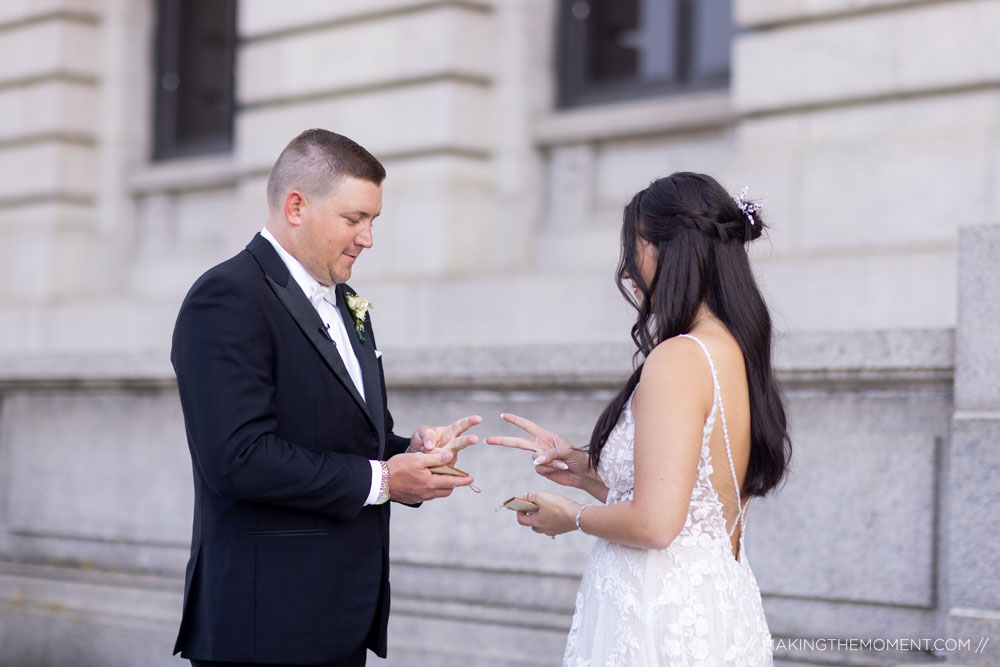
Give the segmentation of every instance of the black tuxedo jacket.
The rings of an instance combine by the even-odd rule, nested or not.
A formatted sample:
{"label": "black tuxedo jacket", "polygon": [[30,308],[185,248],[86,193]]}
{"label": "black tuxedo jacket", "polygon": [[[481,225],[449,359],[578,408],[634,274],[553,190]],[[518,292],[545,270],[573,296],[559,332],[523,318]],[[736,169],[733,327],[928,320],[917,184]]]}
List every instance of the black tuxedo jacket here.
{"label": "black tuxedo jacket", "polygon": [[372,486],[370,459],[386,459],[407,449],[410,440],[393,435],[381,363],[368,317],[363,343],[358,340],[344,297],[346,285],[337,286],[337,301],[361,368],[367,401],[361,398],[319,316],[270,243],[258,234],[242,253],[208,271],[196,281],[183,302],[175,325],[171,358],[176,374],[193,466],[194,514],[191,554],[186,573],[183,615],[175,650],[187,658],[218,661],[312,663],[334,662],[365,645],[384,658],[389,607],[389,505],[362,506]]}

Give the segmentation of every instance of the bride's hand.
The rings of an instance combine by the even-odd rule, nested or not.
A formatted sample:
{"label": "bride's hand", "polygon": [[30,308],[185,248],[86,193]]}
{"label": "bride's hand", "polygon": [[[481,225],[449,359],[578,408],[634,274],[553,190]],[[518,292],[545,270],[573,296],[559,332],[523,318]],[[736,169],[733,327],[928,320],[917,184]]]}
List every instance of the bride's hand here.
{"label": "bride's hand", "polygon": [[524,497],[539,506],[539,511],[530,513],[522,512],[517,512],[517,520],[519,524],[531,527],[534,532],[554,536],[576,530],[576,517],[581,505],[561,495],[543,492],[529,492]]}
{"label": "bride's hand", "polygon": [[490,436],[484,441],[488,444],[521,449],[532,452],[537,473],[560,485],[582,488],[590,470],[589,459],[586,453],[573,447],[569,441],[555,433],[539,426],[528,419],[507,413],[500,415],[504,420],[526,431],[533,438],[496,436]]}

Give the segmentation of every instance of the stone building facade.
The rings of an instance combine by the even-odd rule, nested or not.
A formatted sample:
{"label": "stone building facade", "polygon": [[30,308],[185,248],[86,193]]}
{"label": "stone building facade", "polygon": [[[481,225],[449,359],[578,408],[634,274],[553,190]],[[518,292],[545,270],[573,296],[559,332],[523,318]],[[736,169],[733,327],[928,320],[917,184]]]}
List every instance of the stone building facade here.
{"label": "stone building facade", "polygon": [[[785,387],[795,446],[792,476],[778,494],[753,504],[747,546],[782,664],[912,664],[930,658],[925,651],[852,650],[866,640],[930,640],[949,664],[1000,664],[1000,513],[1000,269],[1000,0],[732,0],[728,74],[722,83],[563,105],[568,14],[582,20],[601,3],[548,0],[239,0],[235,6],[235,101],[228,149],[160,159],[158,87],[171,87],[157,67],[165,3],[148,0],[10,0],[0,4],[0,413],[0,665],[170,665],[190,533],[190,465],[168,352],[173,319],[187,287],[205,268],[237,252],[263,224],[265,176],[281,147],[300,130],[317,125],[342,132],[368,147],[388,167],[383,214],[351,284],[372,301],[398,431],[475,412],[487,417],[480,434],[500,432],[499,411],[520,412],[582,444],[600,408],[630,369],[629,312],[613,285],[622,205],[653,178],[679,170],[705,171],[761,202],[772,230],[752,253],[777,326],[776,363]],[[528,488],[545,488],[524,456],[483,447],[461,457],[483,490],[395,513],[390,665],[553,665],[559,662],[576,586],[592,539],[578,534],[543,541],[493,510],[498,501]],[[642,17],[674,3],[647,0],[634,3]],[[724,0],[687,0],[697,10]]]}

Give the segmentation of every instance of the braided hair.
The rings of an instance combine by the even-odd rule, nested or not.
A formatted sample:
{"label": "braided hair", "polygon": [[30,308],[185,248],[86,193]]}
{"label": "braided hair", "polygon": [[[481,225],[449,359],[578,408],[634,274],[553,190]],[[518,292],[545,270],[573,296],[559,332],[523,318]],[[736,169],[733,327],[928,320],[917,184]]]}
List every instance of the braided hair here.
{"label": "braided hair", "polygon": [[[644,360],[658,343],[688,331],[703,300],[734,337],[744,357],[750,400],[751,452],[742,492],[744,496],[764,496],[784,477],[791,454],[785,411],[771,364],[771,319],[752,272],[744,244],[760,237],[765,227],[758,207],[738,204],[714,178],[703,174],[679,172],[655,181],[634,196],[624,210],[621,240],[622,248],[617,274],[618,289],[639,313],[630,333],[637,347],[636,358]],[[590,440],[589,457],[596,470],[603,448],[642,372],[641,362],[619,392],[608,404],[595,426]],[[650,286],[642,280],[637,261],[637,243],[640,238],[657,247],[657,266]],[[637,304],[624,283],[628,277],[644,296]]]}

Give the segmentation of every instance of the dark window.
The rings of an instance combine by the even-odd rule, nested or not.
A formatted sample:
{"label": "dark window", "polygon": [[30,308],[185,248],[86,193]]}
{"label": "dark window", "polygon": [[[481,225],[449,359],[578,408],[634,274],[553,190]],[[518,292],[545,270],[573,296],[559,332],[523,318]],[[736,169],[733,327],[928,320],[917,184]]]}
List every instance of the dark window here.
{"label": "dark window", "polygon": [[729,74],[730,46],[734,32],[731,16],[731,0],[560,0],[560,106],[567,107],[638,97],[724,86],[728,84]]}
{"label": "dark window", "polygon": [[155,159],[228,151],[232,145],[235,33],[235,0],[158,0],[155,111]]}

